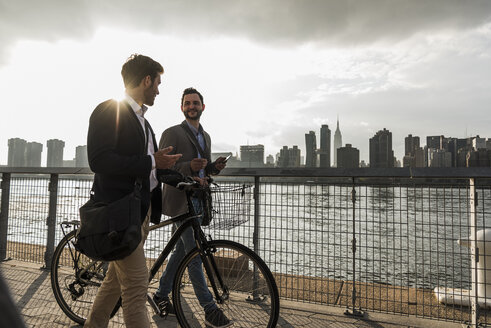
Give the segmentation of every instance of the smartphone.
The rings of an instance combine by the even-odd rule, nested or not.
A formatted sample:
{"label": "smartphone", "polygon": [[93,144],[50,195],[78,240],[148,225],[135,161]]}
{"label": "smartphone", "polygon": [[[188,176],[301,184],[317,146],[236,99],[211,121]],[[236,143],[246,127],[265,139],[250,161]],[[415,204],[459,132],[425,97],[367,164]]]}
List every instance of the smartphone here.
{"label": "smartphone", "polygon": [[231,153],[230,155],[229,155],[225,158],[223,162],[225,163],[229,160],[232,155]]}

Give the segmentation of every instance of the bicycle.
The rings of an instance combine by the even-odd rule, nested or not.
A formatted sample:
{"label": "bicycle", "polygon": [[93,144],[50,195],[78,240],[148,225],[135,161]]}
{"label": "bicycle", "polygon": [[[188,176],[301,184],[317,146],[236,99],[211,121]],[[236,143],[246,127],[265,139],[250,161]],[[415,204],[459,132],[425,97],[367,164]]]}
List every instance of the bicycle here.
{"label": "bicycle", "polygon": [[[180,327],[204,327],[205,316],[204,311],[197,299],[187,272],[187,266],[196,257],[200,255],[208,287],[217,305],[233,323],[233,327],[275,327],[279,316],[280,301],[277,286],[273,276],[265,262],[255,253],[244,245],[228,240],[212,240],[210,236],[206,237],[198,221],[201,213],[196,214],[190,199],[199,184],[195,181],[181,176],[180,181],[176,181],[176,177],[161,178],[167,183],[185,191],[188,203],[189,213],[168,219],[158,224],[151,226],[150,231],[178,222],[183,222],[173,233],[170,239],[150,269],[149,280],[150,283],[171,252],[185,229],[192,227],[197,246],[180,261],[173,284],[172,300]],[[76,221],[63,221],[61,226],[64,237],[55,249],[51,266],[51,283],[56,301],[67,316],[79,324],[83,324],[91,308],[98,288],[101,284],[107,270],[107,262],[94,261],[77,251],[74,246],[77,229],[80,223]],[[148,294],[147,299],[156,314],[165,317],[168,313],[163,313]],[[121,304],[121,298],[112,312],[111,317],[116,314]],[[73,227],[72,231],[65,233],[65,228]]]}

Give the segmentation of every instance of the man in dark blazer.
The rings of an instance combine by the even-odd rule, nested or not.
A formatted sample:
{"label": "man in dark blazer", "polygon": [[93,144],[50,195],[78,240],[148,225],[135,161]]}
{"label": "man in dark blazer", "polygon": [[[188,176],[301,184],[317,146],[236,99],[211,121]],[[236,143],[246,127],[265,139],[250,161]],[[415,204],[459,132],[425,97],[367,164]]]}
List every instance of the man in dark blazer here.
{"label": "man in dark blazer", "polygon": [[134,252],[124,259],[110,262],[104,282],[99,289],[92,308],[85,323],[85,327],[107,327],[111,312],[121,295],[124,320],[127,327],[150,327],[145,303],[148,284],[148,271],[143,250],[143,244],[148,232],[149,220],[158,224],[161,214],[161,187],[156,176],[156,169],[166,169],[172,167],[181,156],[179,154],[169,155],[172,147],[158,151],[155,136],[144,116],[148,106],[152,106],[157,95],[163,69],[161,65],[149,57],[141,55],[132,55],[123,66],[121,71],[126,93],[124,101],[108,100],[98,105],[90,117],[87,146],[90,169],[95,173],[92,194],[95,201],[110,203],[130,194],[134,189],[136,180],[141,178],[141,204],[142,240]]}
{"label": "man in dark blazer", "polygon": [[[194,176],[204,184],[207,176],[217,174],[226,166],[224,157],[219,157],[215,162],[211,163],[211,139],[200,123],[200,117],[205,108],[202,95],[195,88],[189,88],[184,90],[181,101],[181,109],[185,117],[184,121],[180,124],[169,128],[163,132],[160,142],[159,148],[174,147],[171,153],[177,152],[183,155],[172,168],[187,176]],[[196,246],[191,227],[183,233],[172,254],[161,278],[159,287],[153,298],[161,310],[165,310],[169,313],[175,312],[168,296],[171,290],[178,264],[187,253]],[[230,326],[232,323],[217,306],[207,287],[199,257],[196,262],[189,265],[189,273],[198,299],[205,312],[205,324],[210,327],[220,328]],[[171,217],[189,212],[185,192],[168,185],[164,185],[163,198],[163,213]],[[202,211],[201,199],[192,197],[193,207],[198,214]]]}

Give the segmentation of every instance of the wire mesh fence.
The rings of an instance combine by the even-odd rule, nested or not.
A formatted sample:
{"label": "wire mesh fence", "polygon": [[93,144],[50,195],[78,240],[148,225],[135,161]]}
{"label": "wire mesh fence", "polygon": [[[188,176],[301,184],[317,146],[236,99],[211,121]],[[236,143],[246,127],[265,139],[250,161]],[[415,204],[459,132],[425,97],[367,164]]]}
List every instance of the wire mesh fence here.
{"label": "wire mesh fence", "polygon": [[[214,190],[215,205],[213,222],[203,230],[214,239],[230,239],[243,244],[256,251],[268,265],[275,276],[282,298],[298,301],[332,305],[365,311],[378,311],[469,323],[472,319],[471,299],[473,287],[486,291],[488,278],[491,292],[491,272],[481,271],[482,278],[478,283],[473,277],[471,248],[456,242],[471,239],[471,193],[468,178],[438,179],[353,178],[307,178],[293,177],[273,178],[235,177],[217,178],[219,189]],[[6,257],[27,261],[44,263],[50,195],[49,176],[16,176],[10,179]],[[78,208],[88,199],[92,182],[92,176],[61,176],[57,190],[55,245],[63,237],[59,224],[66,220],[78,219]],[[491,179],[479,179],[476,190],[475,231],[485,230],[491,223]],[[172,225],[150,232],[145,245],[145,250],[150,266],[160,253],[172,234]],[[480,322],[491,322],[486,306],[482,304],[479,317]],[[460,303],[452,300],[452,296],[461,299]],[[483,257],[491,266],[491,258]]]}

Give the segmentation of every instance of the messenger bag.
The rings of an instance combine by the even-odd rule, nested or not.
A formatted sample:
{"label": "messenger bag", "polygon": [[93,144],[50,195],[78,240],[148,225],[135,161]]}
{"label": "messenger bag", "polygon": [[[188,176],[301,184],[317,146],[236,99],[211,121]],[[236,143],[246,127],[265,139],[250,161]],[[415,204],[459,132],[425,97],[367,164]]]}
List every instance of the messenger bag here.
{"label": "messenger bag", "polygon": [[140,196],[141,184],[141,179],[138,179],[135,183],[134,191],[126,196],[114,202],[110,203],[97,202],[92,197],[79,209],[81,224],[77,232],[77,239],[75,246],[78,250],[87,256],[95,260],[111,261],[123,259],[134,251],[142,239],[141,228],[141,200]]}

